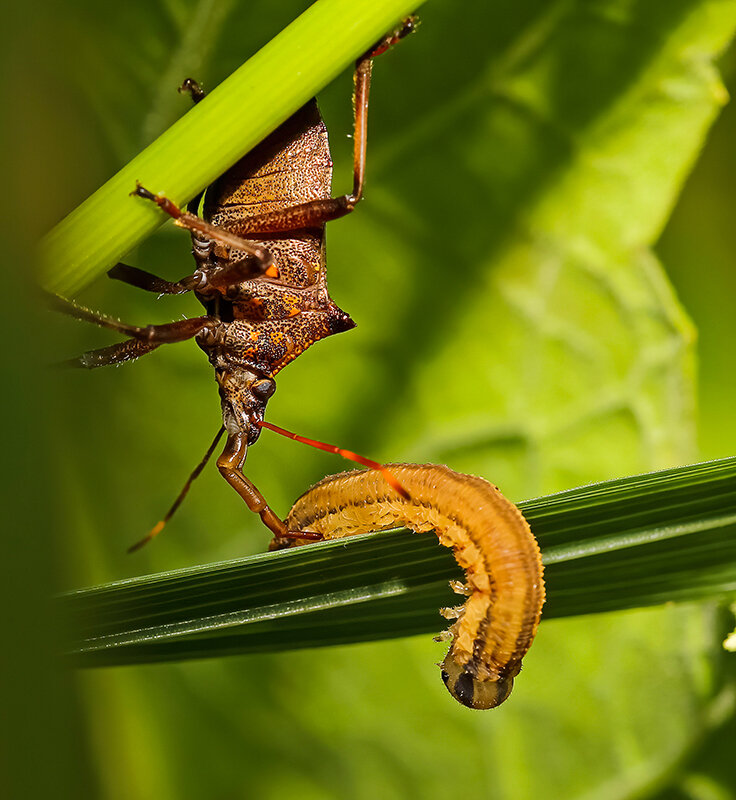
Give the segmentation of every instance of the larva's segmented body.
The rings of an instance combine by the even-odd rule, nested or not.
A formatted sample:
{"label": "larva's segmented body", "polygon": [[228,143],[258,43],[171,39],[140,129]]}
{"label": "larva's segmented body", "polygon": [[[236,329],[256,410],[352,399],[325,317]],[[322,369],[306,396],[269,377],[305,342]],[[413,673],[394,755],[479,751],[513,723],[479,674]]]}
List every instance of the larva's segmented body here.
{"label": "larva's segmented body", "polygon": [[454,638],[442,666],[442,676],[453,697],[470,708],[493,708],[507,698],[538,627],[545,594],[539,546],[521,512],[492,485],[482,478],[461,474],[439,465],[391,464],[387,466],[412,497],[408,501],[389,486],[376,470],[346,472],[323,479],[297,500],[285,523],[290,530],[314,531],[329,539],[404,526],[418,532],[435,530],[442,544],[451,548],[466,574],[468,598],[449,631]]}

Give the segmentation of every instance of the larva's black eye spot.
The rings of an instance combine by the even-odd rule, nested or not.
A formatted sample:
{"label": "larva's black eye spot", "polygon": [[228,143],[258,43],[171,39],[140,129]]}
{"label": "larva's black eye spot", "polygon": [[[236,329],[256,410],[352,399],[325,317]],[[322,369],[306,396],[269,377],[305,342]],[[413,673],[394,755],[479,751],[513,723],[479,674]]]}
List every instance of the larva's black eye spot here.
{"label": "larva's black eye spot", "polygon": [[480,680],[466,670],[466,666],[456,661],[452,654],[448,653],[442,665],[442,678],[452,696],[459,702],[467,707],[475,709],[488,709],[496,707],[505,701],[511,692],[513,685],[513,677],[501,678],[497,680]]}
{"label": "larva's black eye spot", "polygon": [[474,702],[474,689],[475,679],[468,673],[463,671],[455,683],[453,694],[456,699],[464,705],[470,708],[475,707]]}

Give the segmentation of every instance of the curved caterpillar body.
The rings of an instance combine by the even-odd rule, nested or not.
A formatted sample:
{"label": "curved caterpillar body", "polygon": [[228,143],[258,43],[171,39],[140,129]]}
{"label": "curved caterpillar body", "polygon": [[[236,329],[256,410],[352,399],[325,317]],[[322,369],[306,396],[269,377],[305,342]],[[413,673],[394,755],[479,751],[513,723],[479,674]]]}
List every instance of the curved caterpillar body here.
{"label": "curved caterpillar body", "polygon": [[376,470],[346,472],[324,478],[296,501],[285,523],[291,531],[314,531],[329,539],[403,526],[417,532],[435,530],[441,543],[453,550],[456,559],[465,572],[467,585],[459,591],[469,596],[449,631],[453,640],[442,666],[442,677],[450,693],[465,706],[481,709],[496,707],[509,696],[516,675],[536,633],[545,596],[542,565],[538,544],[521,512],[490,483],[478,477],[461,474],[439,465],[393,464],[386,465],[411,495],[410,501],[400,496]]}

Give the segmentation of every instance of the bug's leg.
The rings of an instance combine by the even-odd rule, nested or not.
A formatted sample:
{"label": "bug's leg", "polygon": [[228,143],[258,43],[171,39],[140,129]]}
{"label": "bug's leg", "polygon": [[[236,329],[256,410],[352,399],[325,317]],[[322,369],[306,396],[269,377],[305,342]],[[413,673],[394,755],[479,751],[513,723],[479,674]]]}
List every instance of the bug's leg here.
{"label": "bug's leg", "polygon": [[263,274],[262,266],[257,260],[247,257],[236,261],[228,262],[223,266],[210,268],[206,271],[200,270],[175,282],[169,282],[139,268],[119,263],[108,271],[108,277],[156,294],[182,294],[192,291],[205,292],[208,288],[220,291],[246,280],[254,278]]}
{"label": "bug's leg", "polygon": [[208,288],[223,291],[229,287],[264,274],[261,263],[256,260],[246,257],[209,270],[203,277],[200,292]]}
{"label": "bug's leg", "polygon": [[93,369],[104,366],[115,365],[136,359],[158,348],[161,343],[151,343],[136,339],[127,339],[127,340],[105,347],[85,352],[77,357],[60,362],[57,366]]}
{"label": "bug's leg", "polygon": [[230,229],[241,236],[282,232],[320,226],[331,220],[339,218],[353,211],[363,195],[367,142],[367,120],[373,58],[381,54],[414,30],[416,26],[416,18],[410,17],[376,44],[356,62],[354,77],[354,180],[352,193],[333,198],[319,199],[284,209],[248,217],[229,224]]}
{"label": "bug's leg", "polygon": [[159,345],[165,343],[171,343],[185,340],[193,337],[206,328],[213,327],[217,324],[212,318],[205,316],[180,320],[170,323],[142,327],[129,325],[85,308],[54,294],[47,294],[48,300],[53,309],[69,315],[80,320],[91,322],[105,328],[131,336],[148,344]]}
{"label": "bug's leg", "polygon": [[172,505],[164,517],[151,530],[147,535],[128,548],[128,553],[132,553],[138,550],[161,533],[168,522],[177,510],[187,495],[191,486],[200,474],[209,461],[224,431],[224,427],[221,426],[202,459],[192,472]]}
{"label": "bug's leg", "polygon": [[198,280],[195,275],[188,276],[176,282],[170,282],[144,270],[122,263],[118,263],[107,272],[108,277],[141,289],[158,294],[182,294],[198,288]]}
{"label": "bug's leg", "polygon": [[294,538],[321,539],[321,535],[289,531],[285,524],[268,505],[264,497],[256,487],[243,473],[242,469],[247,453],[247,443],[245,434],[240,432],[235,434],[229,434],[225,447],[217,462],[217,467],[224,478],[235,490],[245,502],[249,509],[260,516],[263,522],[274,534],[277,539]]}
{"label": "bug's leg", "polygon": [[[178,89],[179,93],[188,93],[194,105],[198,104],[206,95],[205,91],[195,79],[190,78],[186,78]],[[187,205],[187,209],[189,213],[196,215],[205,192],[203,190],[189,201]]]}
{"label": "bug's leg", "polygon": [[269,251],[241,238],[253,234],[279,233],[319,226],[350,213],[362,198],[364,181],[367,139],[367,116],[373,57],[379,55],[415,29],[417,21],[411,16],[376,44],[356,62],[354,77],[354,181],[352,193],[335,198],[319,199],[284,209],[253,216],[229,223],[228,230],[209,224],[192,213],[184,213],[170,200],[164,196],[153,194],[138,184],[134,194],[156,202],[163,210],[175,219],[177,225],[193,231],[197,231],[224,245],[250,254],[262,263],[262,272],[268,273],[268,268],[272,263]]}
{"label": "bug's leg", "polygon": [[179,93],[188,93],[195,105],[201,101],[206,95],[205,91],[195,79],[190,78],[186,78],[178,89]]}
{"label": "bug's leg", "polygon": [[154,202],[166,213],[174,219],[176,225],[191,231],[199,233],[231,249],[241,251],[253,257],[259,265],[259,274],[268,273],[268,268],[273,264],[270,250],[245,239],[230,230],[213,225],[192,213],[184,212],[172,201],[163,195],[156,195],[137,183],[136,188],[131,194]]}

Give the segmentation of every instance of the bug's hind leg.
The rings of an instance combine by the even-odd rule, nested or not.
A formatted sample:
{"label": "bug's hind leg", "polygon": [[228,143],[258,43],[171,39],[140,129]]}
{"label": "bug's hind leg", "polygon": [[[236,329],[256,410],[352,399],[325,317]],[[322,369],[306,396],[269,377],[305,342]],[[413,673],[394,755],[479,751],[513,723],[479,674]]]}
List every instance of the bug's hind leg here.
{"label": "bug's hind leg", "polygon": [[170,323],[140,327],[126,324],[78,305],[57,295],[48,294],[47,298],[52,308],[80,320],[86,321],[117,332],[122,333],[148,344],[158,345],[186,340],[192,338],[207,328],[215,328],[218,324],[216,320],[206,316],[180,320]]}
{"label": "bug's hind leg", "polygon": [[243,236],[285,232],[321,226],[330,221],[346,215],[353,211],[363,196],[367,147],[367,122],[373,60],[416,29],[417,20],[410,16],[397,28],[385,36],[356,61],[354,76],[354,175],[352,192],[336,197],[313,200],[287,208],[250,216],[232,222],[229,227],[233,232]]}
{"label": "bug's hind leg", "polygon": [[151,343],[142,341],[138,339],[127,339],[127,340],[105,347],[85,352],[77,357],[60,362],[59,366],[66,367],[91,369],[111,365],[115,365],[136,359],[158,348],[161,343]]}

